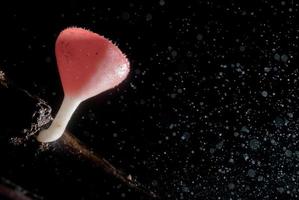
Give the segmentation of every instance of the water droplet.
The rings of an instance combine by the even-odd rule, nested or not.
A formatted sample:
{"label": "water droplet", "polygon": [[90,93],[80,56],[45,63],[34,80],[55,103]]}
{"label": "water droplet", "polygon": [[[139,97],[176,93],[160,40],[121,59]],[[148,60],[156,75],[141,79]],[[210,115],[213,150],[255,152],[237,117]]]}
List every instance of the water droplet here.
{"label": "water droplet", "polygon": [[198,40],[202,40],[203,39],[203,35],[201,34],[197,34],[196,39]]}
{"label": "water droplet", "polygon": [[247,175],[252,178],[255,177],[256,173],[256,171],[252,169],[249,169]]}
{"label": "water droplet", "polygon": [[165,1],[164,0],[160,0],[159,2],[160,6],[164,6],[165,5]]}
{"label": "water droplet", "polygon": [[152,19],[152,15],[151,14],[147,14],[146,17],[146,21],[151,21]]}
{"label": "water droplet", "polygon": [[288,150],[287,151],[286,149],[285,154],[287,157],[292,157],[292,151]]}
{"label": "water droplet", "polygon": [[287,62],[289,58],[287,55],[283,54],[281,57],[281,61],[283,62]]}
{"label": "water droplet", "polygon": [[266,91],[262,91],[261,94],[263,97],[267,97],[268,96],[268,92]]}
{"label": "water droplet", "polygon": [[229,183],[228,186],[229,189],[232,190],[235,188],[235,184],[231,183]]}
{"label": "water droplet", "polygon": [[278,61],[280,61],[280,55],[276,53],[274,56],[274,59]]}
{"label": "water droplet", "polygon": [[245,47],[243,46],[241,46],[240,49],[241,52],[244,52],[245,51]]}
{"label": "water droplet", "polygon": [[251,141],[250,139],[249,145],[250,143],[250,147],[252,150],[256,150],[260,148],[260,142],[256,139],[252,139]]}
{"label": "water droplet", "polygon": [[181,140],[188,141],[190,137],[190,133],[186,132],[185,131],[181,137]]}
{"label": "water droplet", "polygon": [[223,139],[222,141],[217,144],[216,143],[216,147],[217,149],[221,149],[223,147],[224,141]]}
{"label": "water droplet", "polygon": [[250,132],[248,128],[245,126],[243,126],[240,131],[242,132],[249,133]]}
{"label": "water droplet", "polygon": [[285,124],[285,120],[282,118],[278,116],[278,117],[275,118],[274,123],[276,127],[281,127]]}
{"label": "water droplet", "polygon": [[266,71],[267,73],[271,71],[271,68],[267,67],[265,67],[264,69],[265,73]]}

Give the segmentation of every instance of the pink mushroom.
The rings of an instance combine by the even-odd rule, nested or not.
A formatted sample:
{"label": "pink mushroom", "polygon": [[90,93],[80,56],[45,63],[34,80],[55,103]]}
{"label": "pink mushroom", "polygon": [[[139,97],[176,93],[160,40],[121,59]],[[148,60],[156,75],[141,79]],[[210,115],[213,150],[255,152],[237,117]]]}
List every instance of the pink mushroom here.
{"label": "pink mushroom", "polygon": [[59,72],[65,95],[61,106],[54,120],[49,128],[41,131],[36,139],[41,142],[51,142],[57,140],[62,136],[69,121],[73,113],[81,102],[89,98],[101,93],[114,87],[121,83],[127,76],[129,72],[129,63],[126,57],[116,45],[104,37],[90,31],[80,28],[67,28],[60,33],[56,41],[55,51]]}

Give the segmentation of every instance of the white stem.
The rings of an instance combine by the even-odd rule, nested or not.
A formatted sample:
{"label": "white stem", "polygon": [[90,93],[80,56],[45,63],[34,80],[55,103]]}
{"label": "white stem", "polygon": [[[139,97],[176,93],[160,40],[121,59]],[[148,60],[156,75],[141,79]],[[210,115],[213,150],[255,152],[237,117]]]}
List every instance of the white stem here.
{"label": "white stem", "polygon": [[58,139],[62,136],[69,121],[73,113],[81,102],[80,100],[65,96],[63,100],[62,104],[54,120],[49,128],[40,132],[37,138],[38,141],[44,143],[48,142],[52,142]]}

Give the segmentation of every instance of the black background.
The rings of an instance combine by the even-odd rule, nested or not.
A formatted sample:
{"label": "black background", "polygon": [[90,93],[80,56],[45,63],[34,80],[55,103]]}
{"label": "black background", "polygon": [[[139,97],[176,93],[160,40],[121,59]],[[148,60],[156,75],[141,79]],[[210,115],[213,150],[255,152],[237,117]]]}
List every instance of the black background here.
{"label": "black background", "polygon": [[290,199],[296,199],[299,192],[298,183],[299,174],[298,119],[298,1],[181,1],[159,0],[143,2],[139,1],[96,1],[85,1],[9,2],[0,6],[0,65],[12,82],[47,101],[53,108],[55,114],[63,98],[63,94],[55,61],[54,46],[56,38],[60,31],[69,26],[83,27],[103,35],[115,42],[128,57],[131,64],[131,72],[126,81],[116,88],[84,102],[75,113],[68,129],[83,142],[105,157],[113,164],[136,177],[165,198],[174,199],[263,199],[280,198],[285,195]]}

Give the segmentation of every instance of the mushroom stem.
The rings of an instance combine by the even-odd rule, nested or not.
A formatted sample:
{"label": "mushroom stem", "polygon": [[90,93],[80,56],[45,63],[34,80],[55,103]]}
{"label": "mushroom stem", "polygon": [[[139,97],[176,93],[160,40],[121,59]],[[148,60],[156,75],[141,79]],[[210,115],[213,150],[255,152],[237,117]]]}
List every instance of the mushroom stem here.
{"label": "mushroom stem", "polygon": [[37,138],[38,141],[44,143],[48,142],[52,142],[58,139],[62,136],[69,121],[72,115],[80,103],[81,101],[78,100],[78,99],[67,96],[65,96],[63,100],[62,104],[54,120],[49,128],[44,130],[40,132]]}

